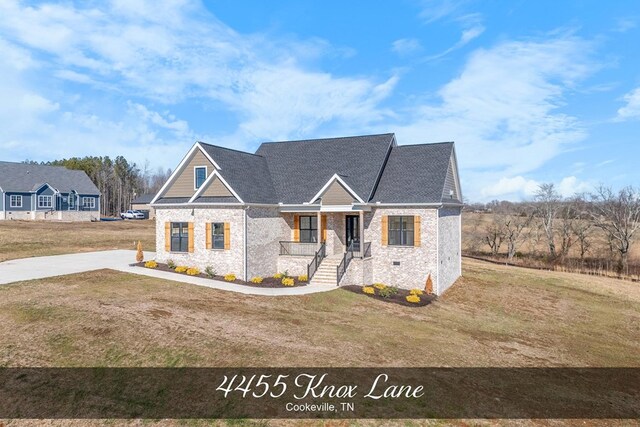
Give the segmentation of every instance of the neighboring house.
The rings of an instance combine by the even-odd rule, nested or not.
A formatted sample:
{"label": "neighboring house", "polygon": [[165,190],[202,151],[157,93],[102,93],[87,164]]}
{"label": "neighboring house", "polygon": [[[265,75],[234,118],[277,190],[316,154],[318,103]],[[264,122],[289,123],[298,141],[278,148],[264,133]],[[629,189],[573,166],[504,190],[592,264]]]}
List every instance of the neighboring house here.
{"label": "neighboring house", "polygon": [[100,192],[84,171],[67,169],[63,167],[21,163],[0,162],[0,220],[18,219],[23,220],[53,220],[86,221],[100,218]]}
{"label": "neighboring house", "polygon": [[177,264],[203,268],[210,266],[219,274],[233,273],[244,279],[287,271],[290,275],[309,274],[314,282],[344,285],[382,283],[407,288],[424,288],[428,277],[432,276],[434,293],[442,294],[461,274],[461,192],[453,143],[443,143],[397,146],[394,134],[361,136],[299,141],[263,143],[253,154],[198,142],[194,145],[153,200],[157,221],[157,261],[164,262],[170,259]]}
{"label": "neighboring house", "polygon": [[153,199],[155,195],[153,194],[145,194],[138,196],[132,200],[130,209],[134,210],[138,210],[145,213],[146,218],[151,219],[155,219],[155,210],[150,204]]}

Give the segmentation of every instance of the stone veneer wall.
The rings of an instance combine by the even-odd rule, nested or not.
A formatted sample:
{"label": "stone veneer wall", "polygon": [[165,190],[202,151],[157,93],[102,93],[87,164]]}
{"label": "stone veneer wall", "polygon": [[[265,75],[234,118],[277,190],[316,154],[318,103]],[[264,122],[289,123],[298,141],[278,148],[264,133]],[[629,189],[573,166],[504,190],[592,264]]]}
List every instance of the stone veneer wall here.
{"label": "stone veneer wall", "polygon": [[271,276],[279,270],[279,265],[280,241],[290,240],[291,229],[284,218],[279,213],[278,208],[258,207],[249,207],[247,211],[247,279],[257,276],[267,277]]}
{"label": "stone veneer wall", "polygon": [[23,220],[56,221],[85,221],[98,220],[99,216],[98,212],[80,211],[20,211],[4,212],[0,211],[0,220]]}
{"label": "stone veneer wall", "polygon": [[[373,259],[373,270],[371,280],[375,283],[383,283],[407,289],[418,288],[424,288],[428,275],[432,275],[434,287],[438,280],[438,267],[437,263],[438,251],[437,234],[438,210],[430,208],[374,208],[371,212],[365,213],[365,241],[371,241],[371,251]],[[421,246],[417,247],[387,246],[382,247],[381,236],[381,224],[383,215],[412,215],[421,217]],[[397,261],[400,265],[392,265]]]}
{"label": "stone veneer wall", "polygon": [[280,256],[278,260],[278,264],[277,271],[283,273],[288,270],[289,275],[293,276],[306,275],[307,273],[307,268],[308,264],[313,260],[313,256]]}
{"label": "stone veneer wall", "polygon": [[[209,265],[220,275],[232,273],[239,278],[243,278],[244,268],[244,210],[240,207],[235,208],[225,207],[219,208],[215,207],[199,208],[172,208],[156,208],[156,260],[165,263],[170,259],[178,265],[195,266],[203,270]],[[194,222],[194,253],[178,253],[165,251],[165,222]],[[206,222],[230,222],[230,250],[220,250],[206,249]]]}
{"label": "stone veneer wall", "polygon": [[439,231],[439,263],[438,267],[439,271],[437,284],[438,288],[436,293],[440,295],[456,281],[461,274],[460,221],[460,208],[440,208],[439,213],[438,225]]}

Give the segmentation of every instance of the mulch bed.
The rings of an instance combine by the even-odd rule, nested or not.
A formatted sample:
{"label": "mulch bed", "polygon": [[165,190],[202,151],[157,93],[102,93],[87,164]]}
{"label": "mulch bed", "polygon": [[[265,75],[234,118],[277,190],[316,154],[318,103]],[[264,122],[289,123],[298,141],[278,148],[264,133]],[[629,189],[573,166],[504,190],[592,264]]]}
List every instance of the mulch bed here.
{"label": "mulch bed", "polygon": [[[306,286],[309,282],[301,282],[295,277],[293,277],[294,281],[294,286],[285,286],[281,283],[282,279],[276,279],[272,277],[264,277],[262,283],[256,284],[249,281],[248,282],[238,279],[231,282],[225,280],[223,276],[219,275],[209,276],[204,273],[200,273],[200,274],[188,277],[198,277],[207,279],[220,281],[259,288],[288,288]],[[167,264],[158,263],[158,267],[151,270],[156,270],[170,272],[175,274],[189,276],[185,273],[177,273],[171,268],[167,266]],[[132,264],[135,266],[144,268],[144,262]]]}
{"label": "mulch bed", "polygon": [[354,285],[349,285],[347,286],[341,286],[340,288],[354,293],[362,295],[385,302],[396,304],[409,307],[422,307],[428,305],[437,298],[435,294],[426,294],[420,295],[421,302],[416,303],[407,302],[406,297],[410,294],[410,290],[398,289],[397,293],[388,297],[383,297],[377,294],[378,290],[376,288],[376,294],[367,294],[362,291],[362,286]]}

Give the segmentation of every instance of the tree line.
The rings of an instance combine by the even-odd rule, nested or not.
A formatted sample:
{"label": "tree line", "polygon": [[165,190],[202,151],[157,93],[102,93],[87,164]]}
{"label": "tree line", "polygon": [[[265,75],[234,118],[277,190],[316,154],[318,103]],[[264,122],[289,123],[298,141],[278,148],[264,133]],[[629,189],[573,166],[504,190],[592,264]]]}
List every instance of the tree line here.
{"label": "tree line", "polygon": [[[100,207],[101,215],[108,216],[116,216],[122,211],[129,209],[132,200],[136,197],[143,194],[156,193],[172,173],[170,169],[165,170],[161,168],[152,171],[147,160],[141,170],[134,162],[130,162],[122,156],[118,156],[113,159],[108,156],[87,156],[82,158],[76,157],[39,163],[54,166],[63,166],[69,169],[84,171],[100,191],[102,197]],[[38,163],[26,159],[25,163]]]}
{"label": "tree line", "polygon": [[[640,227],[640,190],[630,186],[615,191],[606,186],[599,186],[589,193],[578,194],[567,198],[562,198],[552,183],[541,184],[532,200],[516,203],[501,201],[493,201],[485,205],[475,204],[468,206],[472,211],[485,213],[473,226],[470,248],[471,252],[481,252],[480,248],[488,249],[488,253],[497,258],[506,250],[506,257],[510,262],[516,257],[536,258],[552,264],[566,265],[570,264],[584,267],[587,261],[604,261],[620,274],[629,274],[629,254]],[[525,256],[524,245],[527,241],[530,249]]]}

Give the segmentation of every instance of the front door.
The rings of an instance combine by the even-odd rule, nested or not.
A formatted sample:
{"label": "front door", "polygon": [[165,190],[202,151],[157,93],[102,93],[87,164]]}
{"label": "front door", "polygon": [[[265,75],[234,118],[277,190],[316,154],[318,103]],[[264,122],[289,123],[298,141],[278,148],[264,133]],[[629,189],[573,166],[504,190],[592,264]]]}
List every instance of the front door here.
{"label": "front door", "polygon": [[348,248],[352,242],[356,248],[359,244],[360,237],[359,234],[359,215],[346,215],[346,244]]}

